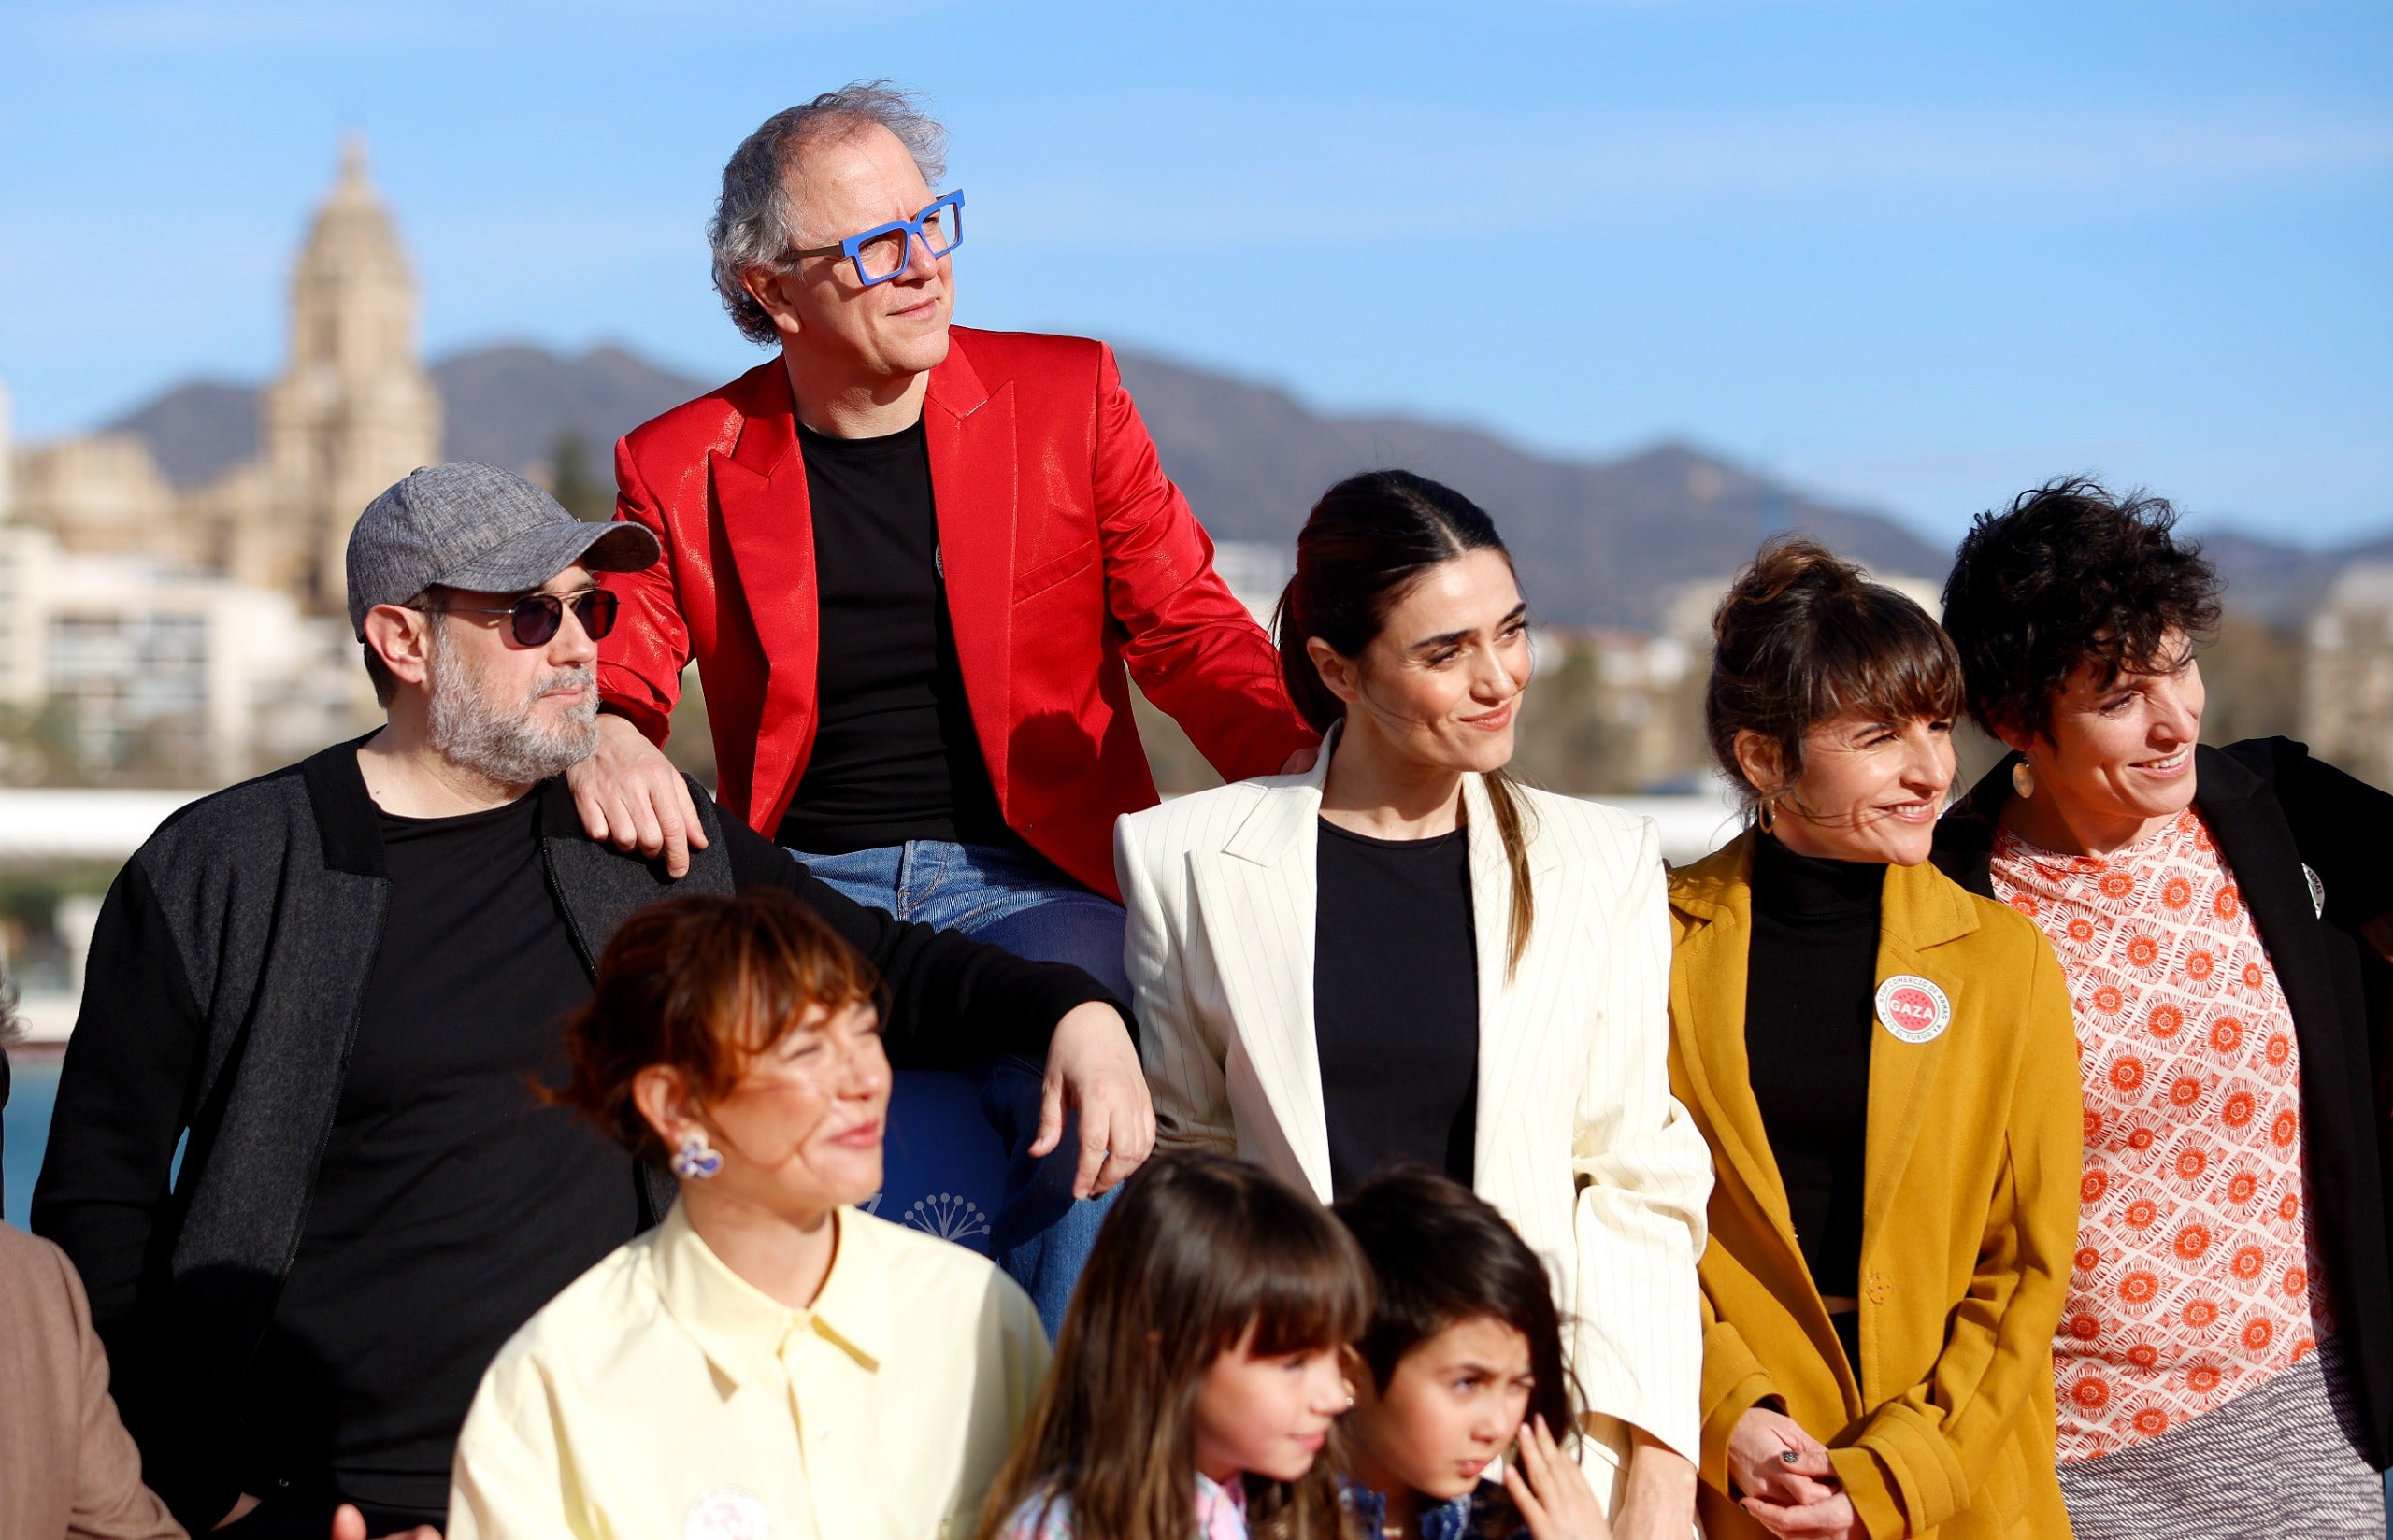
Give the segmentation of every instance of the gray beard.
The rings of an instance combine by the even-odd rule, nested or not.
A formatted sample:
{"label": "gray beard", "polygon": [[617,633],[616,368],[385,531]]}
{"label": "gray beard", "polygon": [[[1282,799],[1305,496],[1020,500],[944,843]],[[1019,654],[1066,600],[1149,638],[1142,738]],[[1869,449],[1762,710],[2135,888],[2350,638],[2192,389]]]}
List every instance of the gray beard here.
{"label": "gray beard", "polygon": [[[595,752],[598,742],[594,670],[587,665],[544,674],[523,699],[509,706],[489,698],[480,673],[449,645],[441,624],[431,627],[429,730],[433,745],[449,762],[501,785],[529,786],[560,775]],[[533,718],[535,703],[549,691],[577,686],[588,691],[585,704],[554,726],[543,726]]]}

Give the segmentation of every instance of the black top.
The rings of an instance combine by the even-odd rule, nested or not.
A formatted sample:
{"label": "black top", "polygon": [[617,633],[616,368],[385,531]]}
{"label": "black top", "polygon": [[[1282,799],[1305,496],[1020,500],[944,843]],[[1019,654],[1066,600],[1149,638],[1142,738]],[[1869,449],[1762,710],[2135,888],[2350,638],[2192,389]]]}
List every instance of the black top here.
{"label": "black top", "polygon": [[1314,1008],[1334,1194],[1341,1197],[1394,1162],[1422,1161],[1469,1186],[1473,1176],[1479,1025],[1476,949],[1467,838],[1463,829],[1427,840],[1388,841],[1350,833],[1323,819],[1319,823]]}
{"label": "black top", "polygon": [[393,887],[380,948],[364,991],[353,1048],[299,1245],[246,1397],[261,1465],[251,1481],[330,1479],[340,1497],[442,1523],[456,1433],[486,1364],[513,1332],[563,1288],[638,1232],[639,1210],[632,1158],[581,1118],[536,1099],[532,1080],[563,1081],[563,1021],[589,994],[589,978],[545,880],[535,797],[485,812],[432,820],[380,815]]}
{"label": "black top", "polygon": [[1766,833],[1755,840],[1746,1022],[1749,1072],[1770,1150],[1784,1184],[1798,1240],[1815,1286],[1823,1295],[1856,1297],[1863,1217],[1866,1125],[1884,864],[1815,859],[1796,854]]}
{"label": "black top", "polygon": [[781,844],[817,854],[836,854],[921,839],[985,842],[1003,837],[1004,825],[970,718],[948,609],[924,432],[920,421],[897,434],[864,439],[833,438],[798,425],[810,506],[818,591],[817,733],[806,768],[778,833]]}
{"label": "black top", "polygon": [[[2274,736],[2195,749],[2196,803],[2237,883],[2284,991],[2300,1052],[2303,1162],[2312,1195],[2306,1213],[2324,1261],[2337,1338],[2351,1358],[2364,1446],[2379,1467],[2393,1461],[2393,975],[2371,936],[2380,918],[2393,913],[2393,797],[2312,756],[2303,744]],[[1993,898],[1990,864],[1995,832],[2011,795],[2014,755],[2005,757],[1938,823],[1934,861],[1946,875],[1980,897]]]}

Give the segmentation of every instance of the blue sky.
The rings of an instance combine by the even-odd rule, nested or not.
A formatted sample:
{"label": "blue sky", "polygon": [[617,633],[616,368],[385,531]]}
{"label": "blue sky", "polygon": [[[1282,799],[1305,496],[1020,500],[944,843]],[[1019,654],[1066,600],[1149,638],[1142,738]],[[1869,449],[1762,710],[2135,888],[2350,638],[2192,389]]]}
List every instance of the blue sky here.
{"label": "blue sky", "polygon": [[710,378],[752,363],[708,289],[702,230],[723,157],[767,113],[851,78],[888,75],[926,93],[954,131],[951,182],[970,192],[970,242],[959,257],[960,317],[976,324],[1077,330],[1288,388],[1328,409],[1392,408],[1480,425],[1544,450],[1601,457],[1673,435],[1948,536],[1973,512],[2049,474],[2088,468],[2172,494],[2201,521],[2319,543],[2393,526],[2393,7],[2300,4],[1607,3],[1066,5],[566,5],[9,0],[0,7],[0,370],[27,436],[86,427],[192,374],[261,378],[280,358],[283,275],[344,127],[362,126],[421,273],[430,352],[519,336],[570,349],[609,339]]}

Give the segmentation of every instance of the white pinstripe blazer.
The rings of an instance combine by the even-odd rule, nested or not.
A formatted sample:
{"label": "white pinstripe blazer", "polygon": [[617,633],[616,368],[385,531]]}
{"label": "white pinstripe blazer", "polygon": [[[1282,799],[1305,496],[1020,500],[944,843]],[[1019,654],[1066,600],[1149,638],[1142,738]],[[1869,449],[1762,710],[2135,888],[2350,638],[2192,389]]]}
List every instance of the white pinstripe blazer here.
{"label": "white pinstripe blazer", "polygon": [[[1566,1320],[1574,1370],[1592,1413],[1588,1455],[1624,1468],[1629,1423],[1698,1461],[1701,1331],[1698,1274],[1712,1175],[1706,1142],[1668,1086],[1669,940],[1664,869],[1651,820],[1540,791],[1526,791],[1536,924],[1514,977],[1505,977],[1512,877],[1482,779],[1467,775],[1464,791],[1477,940],[1480,1005],[1475,1185],[1547,1262]],[[1129,916],[1125,951],[1162,1146],[1231,1151],[1330,1200],[1330,1158],[1313,1017],[1317,823],[1329,751],[1310,774],[1245,780],[1120,818],[1114,857]]]}

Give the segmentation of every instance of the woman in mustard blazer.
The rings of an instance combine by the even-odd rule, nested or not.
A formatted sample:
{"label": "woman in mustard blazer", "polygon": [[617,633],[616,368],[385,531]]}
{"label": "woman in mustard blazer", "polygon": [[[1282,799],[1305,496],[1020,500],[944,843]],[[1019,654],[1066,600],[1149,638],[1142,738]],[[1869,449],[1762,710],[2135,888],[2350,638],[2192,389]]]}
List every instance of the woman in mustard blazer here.
{"label": "woman in mustard blazer", "polygon": [[1700,1515],[1712,1537],[2064,1537],[2071,1532],[2055,1474],[2051,1352],[2074,1248],[2081,1119],[2070,1001],[2050,947],[2024,917],[1965,891],[1925,863],[1955,767],[1949,731],[1961,699],[1952,646],[1919,606],[1807,541],[1769,544],[1721,605],[1706,720],[1715,755],[1751,800],[1756,826],[1672,879],[1672,1088],[1705,1134],[1717,1167],[1701,1274],[1705,1327]]}

